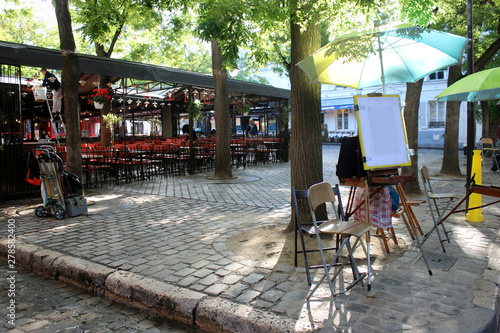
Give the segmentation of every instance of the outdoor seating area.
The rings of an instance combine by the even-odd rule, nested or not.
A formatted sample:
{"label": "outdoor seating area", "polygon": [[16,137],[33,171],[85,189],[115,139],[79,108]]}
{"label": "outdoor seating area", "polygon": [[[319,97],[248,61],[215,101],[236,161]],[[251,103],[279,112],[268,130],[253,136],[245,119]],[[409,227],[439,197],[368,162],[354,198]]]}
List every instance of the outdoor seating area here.
{"label": "outdoor seating area", "polygon": [[[198,173],[213,170],[215,161],[215,139],[217,131],[214,114],[215,91],[212,75],[187,71],[128,61],[80,55],[81,62],[78,92],[79,97],[83,182],[86,188],[148,180],[154,178]],[[34,151],[39,144],[49,144],[55,146],[59,155],[66,161],[66,124],[67,110],[61,109],[59,113],[53,110],[53,95],[43,90],[43,96],[38,94],[42,81],[33,72],[44,66],[60,69],[62,64],[61,53],[55,50],[12,43],[1,43],[0,52],[4,57],[0,69],[3,80],[0,85],[1,92],[7,95],[12,91],[22,91],[20,98],[12,98],[1,113],[10,121],[2,122],[2,139],[6,143],[0,154],[5,162],[0,169],[0,199],[37,195],[39,188],[25,183],[24,178],[28,153]],[[282,114],[288,104],[291,91],[271,86],[229,79],[228,84],[230,104],[231,165],[236,168],[252,165],[274,163],[288,160],[288,125],[282,121]],[[101,105],[93,100],[97,95],[105,99],[111,115],[110,119],[101,116]],[[191,100],[199,100],[199,117],[190,120],[188,109]],[[247,126],[251,121],[255,122],[258,134],[249,139],[245,138]],[[192,130],[199,138],[190,145],[186,134]],[[237,109],[244,101],[249,110]],[[116,144],[109,145],[114,140]]]}
{"label": "outdoor seating area", "polygon": [[[188,174],[198,173],[213,170],[215,160],[215,138],[200,139],[194,142],[192,148],[192,154],[187,138],[176,138],[172,139],[138,140],[125,143],[116,143],[112,146],[102,146],[98,143],[90,143],[82,144],[83,184],[88,188],[109,185],[116,185],[160,177],[175,176],[182,176]],[[269,137],[247,138],[243,137],[236,139],[231,139],[231,166],[236,168],[269,163],[276,163],[282,161],[284,150],[284,140],[276,137]],[[57,151],[65,163],[67,154],[66,146],[56,146]]]}
{"label": "outdoor seating area", "polygon": [[[290,175],[288,164],[279,163],[234,170],[234,174],[249,181],[223,185],[205,181],[203,175],[189,175],[87,190],[87,197],[96,204],[89,206],[89,214],[71,218],[67,228],[51,216],[35,220],[32,210],[17,209],[16,220],[24,226],[19,232],[20,242],[61,253],[60,257],[69,256],[108,267],[114,274],[139,278],[146,283],[153,280],[175,293],[196,291],[221,303],[229,303],[273,314],[273,318],[284,317],[301,327],[314,325],[316,330],[334,331],[351,329],[355,332],[362,332],[368,321],[373,321],[372,330],[377,332],[423,330],[440,332],[443,328],[455,329],[463,319],[478,325],[495,316],[494,310],[486,309],[485,300],[496,301],[495,288],[485,292],[484,286],[494,286],[498,279],[496,247],[498,243],[498,204],[485,207],[485,223],[467,223],[460,214],[450,215],[446,227],[454,233],[444,255],[436,232],[423,245],[434,275],[428,275],[422,255],[402,219],[392,219],[399,245],[389,242],[390,254],[385,251],[381,238],[371,229],[370,255],[372,267],[371,291],[367,291],[367,278],[343,295],[332,298],[328,282],[324,280],[308,301],[307,296],[325,273],[324,267],[310,271],[310,286],[302,253],[298,257],[298,267],[294,268],[293,235],[282,232],[290,220]],[[334,186],[340,182],[335,176],[335,162],[338,158],[339,147],[331,145],[324,148],[325,181]],[[435,193],[449,191],[463,193],[463,180],[432,176],[431,180]],[[411,209],[426,232],[434,225],[429,212],[429,205],[425,203]],[[437,150],[422,150],[421,163],[428,165],[430,174],[435,176],[441,156]],[[355,279],[350,264],[345,265],[335,284],[335,292],[340,292]],[[363,249],[365,239],[363,235],[354,258],[360,273],[367,273],[367,256]],[[349,186],[341,185],[334,204],[343,204],[343,209],[348,212]],[[307,252],[309,266],[321,264],[320,252]],[[306,250],[318,248],[314,229],[311,239],[305,233]],[[335,235],[330,240],[321,235],[323,246],[336,246]],[[498,174],[486,173],[485,182],[491,183]],[[336,251],[325,251],[328,265]],[[339,260],[342,264],[348,253],[344,249]],[[339,266],[333,266],[329,273],[331,278]],[[486,320],[477,322],[478,310]],[[126,236],[138,232],[147,236],[135,237]],[[308,202],[306,190],[305,198],[297,195],[299,201]],[[356,236],[351,236],[349,245],[354,245]],[[484,296],[477,300],[475,296],[480,291]],[[426,198],[424,193],[412,200]],[[313,221],[302,219],[302,227],[307,228],[304,222]],[[128,262],[146,262],[142,266]],[[429,306],[436,310],[429,316]],[[485,204],[493,200],[484,196]],[[262,179],[251,181],[256,174]],[[170,251],[167,257],[159,253]],[[89,243],[90,236],[97,239]],[[162,260],[160,265],[153,260]]]}

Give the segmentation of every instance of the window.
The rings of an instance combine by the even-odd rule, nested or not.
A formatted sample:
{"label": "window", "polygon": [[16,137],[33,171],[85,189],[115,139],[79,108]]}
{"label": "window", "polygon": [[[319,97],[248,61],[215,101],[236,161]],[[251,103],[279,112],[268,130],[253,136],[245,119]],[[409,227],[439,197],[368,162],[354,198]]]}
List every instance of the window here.
{"label": "window", "polygon": [[337,130],[348,130],[349,128],[348,119],[348,115],[347,110],[337,110]]}
{"label": "window", "polygon": [[428,105],[428,109],[427,120],[428,128],[444,128],[445,126],[446,105],[445,102],[429,101]]}
{"label": "window", "polygon": [[437,80],[444,79],[445,77],[444,71],[442,70],[433,73],[429,75],[429,80]]}

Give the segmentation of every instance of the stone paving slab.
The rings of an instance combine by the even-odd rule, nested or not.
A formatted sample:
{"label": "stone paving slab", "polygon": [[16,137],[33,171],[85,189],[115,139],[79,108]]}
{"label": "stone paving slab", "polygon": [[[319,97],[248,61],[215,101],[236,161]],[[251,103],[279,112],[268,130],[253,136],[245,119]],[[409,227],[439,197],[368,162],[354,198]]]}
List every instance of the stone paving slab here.
{"label": "stone paving slab", "polygon": [[[289,163],[254,167],[236,171],[235,175],[246,177],[250,181],[227,184],[214,184],[197,176],[153,180],[154,186],[138,183],[89,191],[88,198],[96,202],[87,215],[58,221],[49,217],[39,219],[29,210],[4,209],[8,217],[15,217],[18,240],[49,251],[33,257],[34,264],[49,260],[53,251],[120,271],[192,291],[219,302],[229,302],[294,320],[296,331],[314,330],[323,332],[396,331],[422,332],[447,331],[464,332],[495,331],[498,323],[498,286],[500,282],[500,210],[497,205],[484,209],[485,223],[467,223],[461,214],[452,216],[446,226],[455,233],[450,243],[446,243],[446,255],[456,259],[456,263],[447,271],[433,269],[433,275],[429,276],[425,267],[416,265],[420,254],[401,221],[393,221],[400,245],[391,245],[391,249],[402,249],[402,256],[381,255],[374,258],[372,290],[358,286],[337,299],[337,308],[329,297],[329,290],[322,286],[310,302],[304,301],[309,289],[303,267],[293,267],[292,236],[285,237],[283,242],[269,242],[268,246],[274,250],[267,256],[255,258],[252,254],[258,247],[247,240],[235,247],[233,243],[248,234],[264,232],[280,237],[290,218],[290,186]],[[336,184],[335,169],[338,147],[324,146],[324,180]],[[434,187],[464,193],[465,178],[456,179],[432,177]],[[429,166],[431,173],[437,172],[440,166],[440,151],[420,151],[419,161]],[[429,230],[431,225],[428,207],[423,205],[414,209],[424,230]],[[435,233],[424,246],[426,252],[443,255]],[[483,183],[500,184],[500,174],[484,172]],[[347,198],[347,188],[341,187],[343,197]],[[279,251],[275,251],[275,243],[279,243]],[[228,326],[227,331],[239,331]],[[322,274],[314,276],[316,282]],[[372,237],[374,243],[380,238]],[[359,250],[357,256],[364,257]]]}
{"label": "stone paving slab", "polygon": [[[96,296],[61,282],[43,276],[19,267],[16,277],[16,311],[15,326],[8,323],[7,321],[5,304],[9,302],[8,292],[9,287],[5,282],[0,285],[0,298],[1,310],[0,331],[12,333],[25,333],[29,332],[44,333],[64,332],[79,333],[99,332],[158,333],[201,333],[206,332],[192,326],[184,325],[177,322],[168,321],[156,314],[141,311],[109,300],[100,296]],[[9,269],[6,263],[0,261],[0,277],[4,282],[7,278]]]}

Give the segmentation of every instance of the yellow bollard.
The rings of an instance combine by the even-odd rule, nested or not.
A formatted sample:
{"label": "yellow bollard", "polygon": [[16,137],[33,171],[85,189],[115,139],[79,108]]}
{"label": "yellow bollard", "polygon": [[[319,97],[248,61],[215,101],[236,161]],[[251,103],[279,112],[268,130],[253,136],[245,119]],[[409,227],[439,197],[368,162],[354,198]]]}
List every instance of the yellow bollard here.
{"label": "yellow bollard", "polygon": [[[471,173],[474,177],[475,183],[477,185],[481,185],[482,183],[481,153],[481,150],[474,150],[473,155]],[[471,210],[466,214],[466,221],[471,222],[483,222],[482,208]],[[480,194],[474,193],[469,196],[468,208],[474,207],[478,207],[482,205],[482,195]]]}

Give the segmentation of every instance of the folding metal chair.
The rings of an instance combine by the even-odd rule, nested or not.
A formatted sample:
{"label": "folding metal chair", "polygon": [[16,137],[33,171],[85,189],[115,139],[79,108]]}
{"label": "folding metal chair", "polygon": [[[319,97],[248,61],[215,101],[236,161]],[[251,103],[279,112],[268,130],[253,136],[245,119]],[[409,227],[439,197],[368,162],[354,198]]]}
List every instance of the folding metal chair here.
{"label": "folding metal chair", "polygon": [[[443,252],[447,252],[446,251],[443,244],[446,241],[450,242],[450,237],[451,231],[447,231],[442,220],[442,219],[450,205],[455,199],[459,199],[460,195],[456,193],[437,193],[433,191],[430,181],[430,177],[428,169],[424,164],[420,169],[425,191],[431,214],[434,224],[432,228],[425,236],[422,242],[423,245],[433,232],[435,230],[436,230]],[[440,212],[438,201],[444,201],[446,202],[444,207]],[[445,238],[442,238],[438,226],[441,225]]]}
{"label": "folding metal chair", "polygon": [[[315,232],[313,222],[301,222],[298,205],[298,200],[308,200],[308,190],[297,190],[292,186],[292,197],[295,213],[295,228],[294,249],[295,251],[294,264],[296,268],[298,264],[298,254],[303,253],[308,284],[311,285],[312,281],[310,275],[310,270],[323,267],[323,265],[310,265],[307,254],[313,252],[320,252],[319,248],[311,249],[306,249],[304,234],[312,238],[315,236]],[[337,198],[338,206],[338,213],[342,220],[345,220],[339,186],[337,183],[333,188],[334,193]],[[339,242],[337,237],[337,245],[334,247],[323,248],[323,251],[335,250],[338,248]],[[300,236],[301,250],[298,249],[298,235]],[[321,221],[317,222],[321,224]]]}
{"label": "folding metal chair", "polygon": [[482,138],[481,141],[481,146],[482,154],[483,158],[487,157],[488,153],[492,154],[489,156],[493,156],[497,151],[498,153],[499,148],[495,148],[494,143],[492,138]]}
{"label": "folding metal chair", "polygon": [[[326,277],[333,297],[347,292],[366,277],[368,277],[368,290],[371,290],[370,279],[370,262],[369,239],[369,232],[372,227],[371,223],[361,222],[349,222],[340,220],[335,204],[335,194],[330,184],[324,182],[313,185],[309,188],[308,193],[309,204],[312,216],[314,228],[320,251],[325,274],[305,298],[309,300],[323,282]],[[339,235],[342,240],[335,255],[331,261],[330,265],[327,265],[320,233]],[[366,242],[368,266],[367,273],[360,273],[356,264],[353,254],[360,243],[360,239],[364,234],[368,237]],[[336,279],[342,270],[348,263],[353,267],[354,281],[347,286],[344,290],[336,292],[334,287]],[[318,207],[327,203],[331,203],[336,215],[336,219],[330,219],[319,224],[316,218],[315,212]],[[348,254],[338,266],[333,265],[341,260],[340,255],[345,246],[348,250]],[[336,267],[336,271],[331,278],[330,271],[332,267]],[[355,242],[351,245],[350,241],[351,237],[355,238]]]}

